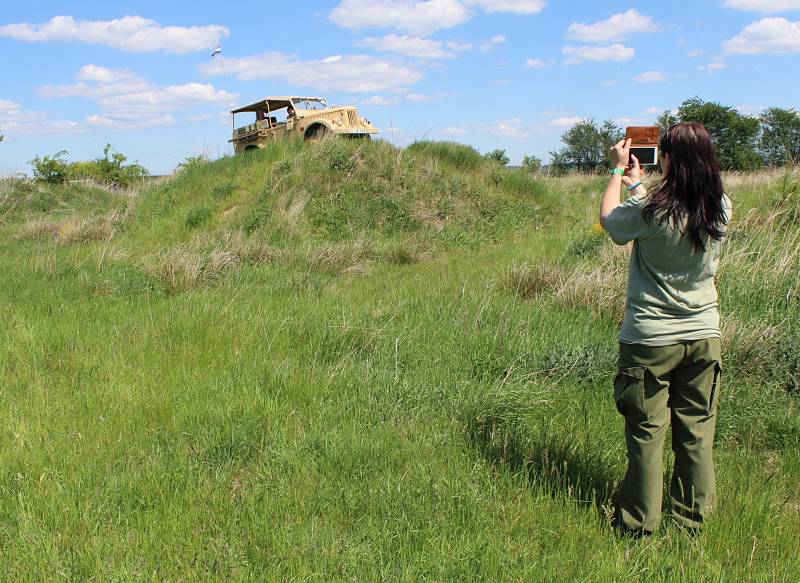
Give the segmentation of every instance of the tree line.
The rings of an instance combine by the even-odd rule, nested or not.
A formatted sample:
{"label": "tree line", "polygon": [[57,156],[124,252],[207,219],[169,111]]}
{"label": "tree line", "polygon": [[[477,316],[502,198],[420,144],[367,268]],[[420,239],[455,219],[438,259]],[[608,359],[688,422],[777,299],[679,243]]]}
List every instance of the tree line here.
{"label": "tree line", "polygon": [[[723,171],[750,171],[765,167],[778,167],[800,163],[800,111],[773,107],[764,110],[759,116],[744,115],[732,107],[694,97],[683,102],[676,112],[666,111],[659,116],[657,122],[663,132],[677,122],[700,122],[707,128],[714,142]],[[550,172],[565,173],[570,171],[595,172],[606,170],[608,166],[608,151],[612,145],[624,137],[624,129],[607,120],[599,124],[592,119],[587,119],[578,123],[562,135],[563,148],[549,153],[551,157]]]}

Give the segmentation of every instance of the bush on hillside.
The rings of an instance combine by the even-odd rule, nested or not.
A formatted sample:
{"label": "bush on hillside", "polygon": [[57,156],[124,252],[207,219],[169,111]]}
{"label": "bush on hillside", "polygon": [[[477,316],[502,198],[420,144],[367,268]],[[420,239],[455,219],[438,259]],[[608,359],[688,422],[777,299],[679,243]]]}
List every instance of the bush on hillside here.
{"label": "bush on hillside", "polygon": [[127,187],[150,174],[141,164],[126,164],[127,158],[124,154],[114,151],[110,144],[106,144],[103,152],[103,156],[89,162],[69,162],[65,159],[69,152],[63,150],[51,156],[36,157],[29,162],[33,167],[33,175],[38,180],[53,185],[62,184],[70,180],[79,180],[86,179],[119,187]]}
{"label": "bush on hillside", "polygon": [[407,148],[407,152],[437,159],[454,167],[460,169],[476,169],[482,163],[482,157],[478,151],[469,146],[453,142],[439,141],[420,141],[412,144]]}
{"label": "bush on hillside", "polygon": [[504,149],[495,149],[485,155],[487,159],[501,166],[506,166],[510,163],[510,159]]}
{"label": "bush on hillside", "polygon": [[36,157],[29,162],[33,167],[33,176],[38,180],[50,184],[61,184],[67,181],[70,174],[70,164],[64,159],[68,152],[63,150],[51,156]]}

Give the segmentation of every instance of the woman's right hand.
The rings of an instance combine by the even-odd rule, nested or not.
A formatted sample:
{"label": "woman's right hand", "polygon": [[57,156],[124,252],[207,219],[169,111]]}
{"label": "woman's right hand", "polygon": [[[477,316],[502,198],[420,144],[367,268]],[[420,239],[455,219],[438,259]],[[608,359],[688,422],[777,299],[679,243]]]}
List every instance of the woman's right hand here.
{"label": "woman's right hand", "polygon": [[630,155],[631,139],[622,139],[610,149],[610,160],[613,167],[623,169],[627,167]]}
{"label": "woman's right hand", "polygon": [[643,170],[637,157],[631,154],[630,158],[634,164],[626,169],[626,173],[623,177],[623,181],[626,186],[633,186],[633,185],[641,182]]}

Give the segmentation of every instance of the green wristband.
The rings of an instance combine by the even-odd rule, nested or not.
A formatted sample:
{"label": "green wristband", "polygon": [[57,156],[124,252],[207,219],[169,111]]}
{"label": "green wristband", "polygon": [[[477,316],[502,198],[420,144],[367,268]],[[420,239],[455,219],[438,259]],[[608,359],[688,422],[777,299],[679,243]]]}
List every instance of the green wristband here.
{"label": "green wristband", "polygon": [[615,168],[610,171],[610,174],[615,175],[613,174],[618,174],[621,176],[623,176],[625,172],[625,169],[621,168]]}

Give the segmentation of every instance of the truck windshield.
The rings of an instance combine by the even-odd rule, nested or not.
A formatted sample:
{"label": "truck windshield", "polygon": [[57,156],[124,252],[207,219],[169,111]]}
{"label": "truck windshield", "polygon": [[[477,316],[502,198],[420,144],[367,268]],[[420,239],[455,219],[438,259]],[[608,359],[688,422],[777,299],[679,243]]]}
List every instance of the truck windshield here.
{"label": "truck windshield", "polygon": [[311,110],[320,110],[325,109],[327,105],[326,101],[322,99],[317,99],[301,98],[292,100],[292,101],[296,109]]}

